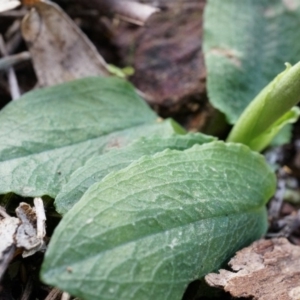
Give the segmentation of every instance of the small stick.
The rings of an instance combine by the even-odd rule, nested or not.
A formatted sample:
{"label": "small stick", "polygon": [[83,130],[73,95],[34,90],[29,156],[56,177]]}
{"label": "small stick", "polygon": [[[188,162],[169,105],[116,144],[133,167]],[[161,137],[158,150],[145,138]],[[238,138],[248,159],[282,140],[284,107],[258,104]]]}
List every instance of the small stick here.
{"label": "small stick", "polygon": [[[8,76],[10,91],[12,99],[15,100],[19,98],[21,94],[20,91],[16,75],[13,69],[14,68],[9,68],[8,71]],[[3,56],[7,56],[8,55],[4,40],[2,35],[0,33],[0,51],[1,51]]]}
{"label": "small stick", "polygon": [[8,73],[9,82],[10,88],[12,99],[12,100],[16,100],[16,99],[20,98],[21,95],[17,79],[15,72],[13,68],[9,68]]}
{"label": "small stick", "polygon": [[26,11],[24,10],[11,10],[13,11],[8,11],[2,12],[0,13],[0,17],[17,18],[21,18],[25,16],[26,15]]}
{"label": "small stick", "polygon": [[46,217],[43,202],[44,201],[40,198],[34,198],[34,204],[36,212],[37,222],[37,238],[41,239],[41,241],[44,237],[46,233],[45,230],[45,225]]}
{"label": "small stick", "polygon": [[19,45],[21,44],[22,40],[21,31],[20,33],[21,20],[17,19],[13,22],[13,23],[8,29],[5,34],[6,44],[6,50],[7,54],[14,54]]}
{"label": "small stick", "polygon": [[27,52],[22,52],[14,55],[6,56],[0,59],[0,70],[2,71],[6,70],[5,71],[10,68],[16,64],[26,61],[30,60],[31,58],[31,57],[30,53],[26,51]]}

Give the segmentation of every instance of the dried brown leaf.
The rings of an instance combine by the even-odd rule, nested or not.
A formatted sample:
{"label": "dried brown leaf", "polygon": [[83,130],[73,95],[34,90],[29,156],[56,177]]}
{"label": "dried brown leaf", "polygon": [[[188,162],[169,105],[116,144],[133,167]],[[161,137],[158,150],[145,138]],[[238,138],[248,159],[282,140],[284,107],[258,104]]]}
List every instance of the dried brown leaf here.
{"label": "dried brown leaf", "polygon": [[38,251],[44,250],[45,248],[44,238],[45,234],[45,221],[46,219],[42,202],[42,198],[34,198],[35,207],[33,208],[28,204],[23,202],[19,204],[19,206],[16,210],[16,214],[21,221],[21,225],[18,228],[15,239],[16,239],[16,246],[20,248],[24,248],[23,257],[26,257],[32,255]]}
{"label": "dried brown leaf", "polygon": [[15,252],[16,248],[23,248],[23,252],[22,256],[25,257],[32,255],[38,251],[46,250],[44,239],[46,233],[45,228],[45,224],[46,218],[42,198],[34,198],[34,209],[28,203],[20,203],[16,210],[17,218],[11,217],[0,206],[0,281],[7,268]]}
{"label": "dried brown leaf", "polygon": [[206,282],[211,286],[221,288],[230,293],[235,297],[253,297],[253,299],[266,300],[278,299],[283,300],[300,300],[300,247],[290,244],[286,238],[279,238],[281,239],[263,240],[257,241],[250,246],[239,251],[229,264],[234,272],[223,270],[218,274],[210,273],[205,278]]}
{"label": "dried brown leaf", "polygon": [[22,34],[28,45],[40,86],[49,86],[84,77],[91,76],[108,76],[109,72],[107,70],[105,61],[100,55],[95,47],[78,27],[59,6],[49,1],[45,0],[37,3],[25,17],[22,23]]}
{"label": "dried brown leaf", "polygon": [[202,25],[203,1],[199,1],[198,8],[182,8],[182,10],[171,10],[154,15],[147,21],[147,26],[141,29],[137,37],[134,61],[135,74],[133,77],[133,82],[141,91],[152,96],[155,104],[173,107],[177,104],[185,101],[187,97],[191,97],[195,95],[203,94],[205,90],[205,77],[206,75],[201,47]]}

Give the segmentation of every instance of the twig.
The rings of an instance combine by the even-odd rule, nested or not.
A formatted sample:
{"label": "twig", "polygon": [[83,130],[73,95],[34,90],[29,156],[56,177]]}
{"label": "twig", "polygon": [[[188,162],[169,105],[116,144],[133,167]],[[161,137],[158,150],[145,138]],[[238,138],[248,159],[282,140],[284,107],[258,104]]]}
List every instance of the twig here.
{"label": "twig", "polygon": [[17,19],[13,22],[13,23],[7,30],[5,34],[6,44],[6,48],[7,54],[14,54],[19,45],[21,44],[22,40],[21,31],[20,33],[21,20]]}
{"label": "twig", "polygon": [[[17,78],[13,68],[9,68],[8,71],[8,78],[11,96],[13,100],[15,100],[19,98],[21,94],[20,91],[18,84]],[[1,34],[0,35],[0,51],[1,51],[3,56],[7,56],[8,55],[4,40]]]}
{"label": "twig", "polygon": [[10,68],[16,64],[26,61],[30,60],[31,58],[31,56],[29,52],[22,52],[14,55],[6,56],[0,59],[0,70],[2,71],[6,70],[5,71]]}
{"label": "twig", "polygon": [[0,17],[17,18],[21,18],[25,16],[26,12],[26,10],[11,10],[9,11],[1,12],[0,15]]}
{"label": "twig", "polygon": [[10,88],[12,99],[12,100],[16,100],[16,99],[20,98],[21,95],[17,79],[15,72],[13,68],[10,68],[8,71],[8,75]]}
{"label": "twig", "polygon": [[44,237],[46,233],[45,232],[45,225],[46,217],[43,202],[44,201],[40,198],[34,198],[34,204],[36,212],[37,222],[37,238],[42,240]]}

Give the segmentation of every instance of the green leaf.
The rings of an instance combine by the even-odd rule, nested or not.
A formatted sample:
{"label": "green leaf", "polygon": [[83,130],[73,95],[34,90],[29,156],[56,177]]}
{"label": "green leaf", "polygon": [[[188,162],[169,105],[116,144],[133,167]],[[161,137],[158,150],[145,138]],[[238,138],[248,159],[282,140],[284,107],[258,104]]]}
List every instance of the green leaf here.
{"label": "green leaf", "polygon": [[292,128],[293,128],[291,123],[288,123],[280,129],[276,136],[274,137],[270,144],[271,147],[276,147],[284,145],[290,143],[292,138]]}
{"label": "green leaf", "polygon": [[157,117],[135,92],[134,88],[130,84],[123,80],[115,78],[95,78],[83,79],[53,87],[28,93],[18,101],[10,103],[0,113],[1,142],[0,147],[0,194],[11,192],[24,196],[31,196],[35,197],[45,195],[55,197],[62,185],[66,183],[70,175],[92,157],[100,154],[114,147],[122,147],[138,137],[145,136],[161,132],[173,132],[178,130],[172,121],[162,122],[157,121]]}
{"label": "green leaf", "polygon": [[[248,143],[246,144],[252,149],[258,151],[262,151],[265,147],[269,145],[276,136],[286,125],[294,123],[297,121],[300,115],[300,109],[297,107],[293,107],[291,110],[286,113],[280,118],[267,130],[253,139]],[[286,131],[281,133],[281,139],[286,140],[286,136],[290,136],[290,130]],[[286,128],[290,129],[289,127]],[[284,137],[283,135],[284,132]]]}
{"label": "green leaf", "polygon": [[90,159],[85,165],[74,172],[67,184],[63,186],[56,198],[55,202],[56,208],[59,213],[64,214],[71,209],[76,202],[78,202],[86,190],[94,183],[102,180],[105,176],[113,171],[119,170],[127,166],[134,161],[145,155],[151,155],[169,148],[170,149],[182,150],[187,149],[196,144],[203,144],[215,140],[215,138],[198,133],[190,133],[185,135],[169,134],[164,137],[162,134],[148,138],[143,138],[139,139],[128,146],[120,149],[116,149],[99,156]]}
{"label": "green leaf", "polygon": [[185,151],[167,150],[151,156],[144,156],[124,169],[106,176],[102,181],[91,186],[78,203],[65,215],[52,237],[42,268],[42,279],[47,283],[87,300],[99,299],[180,300],[189,282],[217,269],[237,250],[263,235],[267,227],[266,203],[275,191],[275,176],[266,164],[264,158],[243,145],[218,142],[211,142],[201,146],[197,145]]}
{"label": "green leaf", "polygon": [[242,143],[249,146],[252,150],[259,151],[263,150],[271,141],[281,128],[288,123],[293,123],[297,121],[299,114],[299,109],[293,106],[300,101],[300,61],[296,65],[292,66],[288,64],[286,70],[278,75],[264,88],[246,108],[232,129],[226,141]]}
{"label": "green leaf", "polygon": [[206,64],[208,71],[208,92],[211,103],[217,108],[226,114],[229,123],[235,123],[245,108],[260,91],[265,86],[282,70],[283,63],[288,62],[294,64],[299,60],[300,50],[300,33],[299,29],[300,23],[300,1],[264,0],[209,0],[205,12],[205,29],[204,48]]}

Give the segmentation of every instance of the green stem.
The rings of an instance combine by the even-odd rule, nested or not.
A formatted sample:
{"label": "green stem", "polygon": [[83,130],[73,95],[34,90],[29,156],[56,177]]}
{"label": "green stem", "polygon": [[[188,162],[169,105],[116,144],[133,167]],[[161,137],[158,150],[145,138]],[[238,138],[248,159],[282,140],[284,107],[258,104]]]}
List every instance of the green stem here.
{"label": "green stem", "polygon": [[265,131],[270,130],[270,127],[300,101],[300,62],[293,66],[286,64],[287,68],[281,73],[269,84],[264,88],[248,106],[244,111],[239,119],[231,131],[227,139],[228,142],[233,142],[242,143],[251,147],[252,141],[265,132]]}

